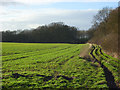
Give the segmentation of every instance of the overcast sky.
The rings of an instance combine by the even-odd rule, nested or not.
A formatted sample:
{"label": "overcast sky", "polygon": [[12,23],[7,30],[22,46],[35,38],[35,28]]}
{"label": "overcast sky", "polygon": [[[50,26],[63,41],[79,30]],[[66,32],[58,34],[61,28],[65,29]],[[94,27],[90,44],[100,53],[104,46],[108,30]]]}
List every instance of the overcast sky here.
{"label": "overcast sky", "polygon": [[86,30],[90,28],[92,24],[92,22],[91,24],[94,14],[95,16],[97,12],[104,7],[108,6],[109,7],[116,8],[118,5],[118,1],[120,0],[0,0],[0,31],[10,30],[27,29],[35,28],[39,26],[49,24],[53,22],[63,22],[68,25],[77,27],[80,30]]}

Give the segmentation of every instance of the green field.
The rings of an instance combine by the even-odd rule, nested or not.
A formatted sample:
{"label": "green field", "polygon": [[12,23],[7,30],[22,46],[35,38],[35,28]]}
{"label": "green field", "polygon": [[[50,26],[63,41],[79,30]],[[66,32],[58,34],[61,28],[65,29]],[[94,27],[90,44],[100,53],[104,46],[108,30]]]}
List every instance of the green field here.
{"label": "green field", "polygon": [[[2,43],[2,88],[29,88],[83,88],[108,88],[107,82],[106,79],[103,68],[99,66],[97,62],[93,63],[93,62],[80,57],[80,53],[84,51],[89,48],[89,44],[53,44],[27,43]],[[116,72],[113,68],[109,67],[114,74],[116,76]],[[105,59],[104,54],[100,56]],[[102,62],[107,66],[107,65],[103,60]],[[100,55],[99,51],[96,56],[96,58],[99,53]],[[116,63],[114,62],[110,62],[114,64]],[[117,61],[117,60],[113,58],[113,59]],[[114,79],[117,80],[117,78]]]}

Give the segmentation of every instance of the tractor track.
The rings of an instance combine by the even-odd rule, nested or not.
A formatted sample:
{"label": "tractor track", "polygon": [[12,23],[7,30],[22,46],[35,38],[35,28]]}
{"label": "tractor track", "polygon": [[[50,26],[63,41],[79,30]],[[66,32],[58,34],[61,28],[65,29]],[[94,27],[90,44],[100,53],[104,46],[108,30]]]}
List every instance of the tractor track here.
{"label": "tractor track", "polygon": [[[112,74],[112,72],[108,70],[108,68],[104,66],[101,62],[102,61],[97,60],[97,59],[93,54],[93,50],[94,52],[95,48],[94,46],[90,53],[95,61],[98,62],[103,69],[107,83],[107,86],[110,88],[114,88],[118,89],[118,88],[115,82],[114,77]],[[97,49],[96,48],[96,50],[97,50]],[[95,52],[96,52],[96,51],[95,50]]]}

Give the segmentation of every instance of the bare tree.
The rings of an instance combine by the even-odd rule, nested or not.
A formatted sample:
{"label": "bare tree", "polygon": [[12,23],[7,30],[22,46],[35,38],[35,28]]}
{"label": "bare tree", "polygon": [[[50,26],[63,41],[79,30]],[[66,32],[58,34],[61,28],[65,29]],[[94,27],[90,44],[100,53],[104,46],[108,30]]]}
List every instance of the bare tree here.
{"label": "bare tree", "polygon": [[106,7],[102,8],[104,9],[98,11],[98,13],[94,16],[93,21],[94,25],[99,25],[101,22],[105,22],[106,23],[109,17],[110,13],[112,10],[112,8]]}

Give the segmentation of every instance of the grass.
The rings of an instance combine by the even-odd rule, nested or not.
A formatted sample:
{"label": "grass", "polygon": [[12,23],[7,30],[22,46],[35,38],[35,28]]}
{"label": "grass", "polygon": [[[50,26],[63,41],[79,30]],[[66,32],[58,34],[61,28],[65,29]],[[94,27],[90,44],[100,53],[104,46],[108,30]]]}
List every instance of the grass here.
{"label": "grass", "polygon": [[55,44],[29,43],[2,43],[2,85],[3,89],[10,88],[8,89],[15,88],[40,88],[44,89],[49,88],[83,88],[108,88],[103,69],[101,67],[97,66],[97,64],[86,60],[79,57],[79,54],[86,48],[90,46],[87,44],[60,44],[62,43]]}

